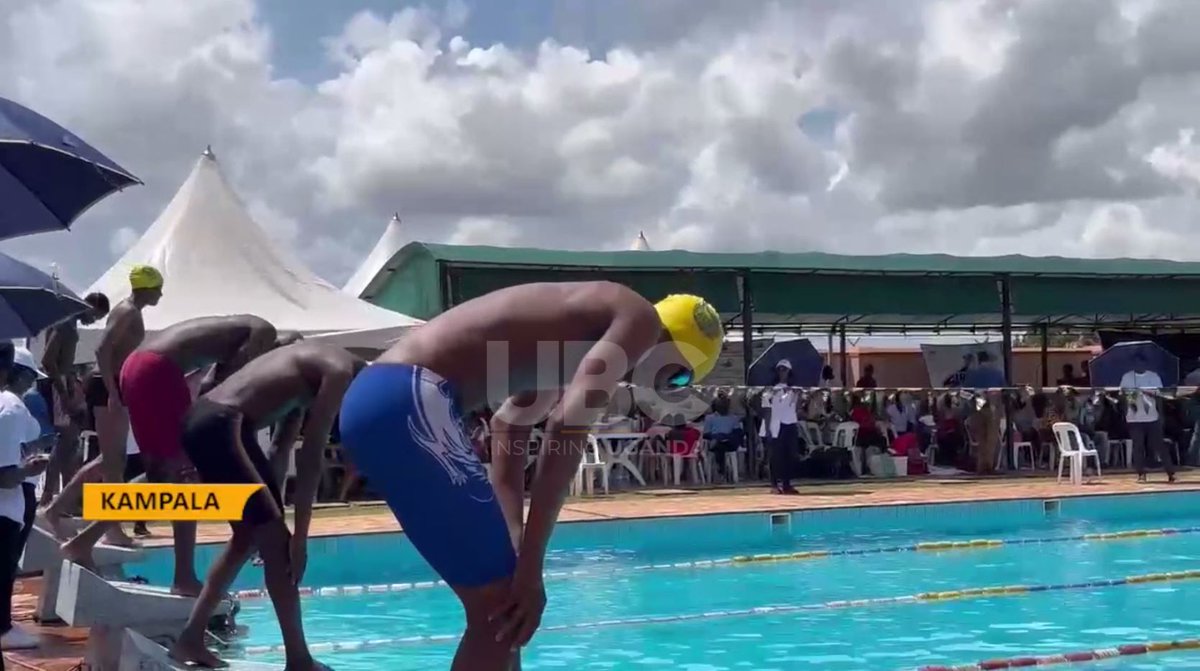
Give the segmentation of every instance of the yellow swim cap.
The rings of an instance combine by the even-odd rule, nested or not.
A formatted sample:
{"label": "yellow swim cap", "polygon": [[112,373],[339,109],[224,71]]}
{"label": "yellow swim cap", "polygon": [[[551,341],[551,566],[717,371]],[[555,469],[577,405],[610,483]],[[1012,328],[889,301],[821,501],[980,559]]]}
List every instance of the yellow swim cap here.
{"label": "yellow swim cap", "polygon": [[694,382],[698,382],[708,375],[715,366],[721,352],[724,337],[724,333],[719,314],[708,302],[698,296],[678,294],[669,296],[655,305],[661,322],[691,367]]}
{"label": "yellow swim cap", "polygon": [[157,269],[147,265],[136,265],[130,270],[129,277],[130,284],[133,290],[144,289],[160,289],[163,285],[163,277]]}

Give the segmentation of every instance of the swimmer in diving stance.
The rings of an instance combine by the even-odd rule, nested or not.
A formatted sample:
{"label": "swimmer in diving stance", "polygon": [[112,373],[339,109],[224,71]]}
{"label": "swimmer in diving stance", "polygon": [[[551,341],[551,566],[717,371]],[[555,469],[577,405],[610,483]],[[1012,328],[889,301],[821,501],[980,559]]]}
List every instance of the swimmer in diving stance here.
{"label": "swimmer in diving stance", "polygon": [[[302,341],[280,347],[253,360],[194,402],[184,421],[181,444],[205,484],[265,484],[249,498],[241,521],[230,522],[234,531],[223,552],[213,564],[186,625],[169,653],[177,661],[216,669],[227,665],[205,647],[205,629],[218,604],[255,549],[263,559],[266,588],[274,607],[284,640],[287,671],[310,671],[328,668],[312,659],[303,634],[298,586],[306,567],[306,546],[325,447],[346,388],[366,363],[344,349],[332,345]],[[291,533],[286,526],[278,483],[288,462],[288,452],[302,430],[304,440],[296,457],[296,478],[294,528]],[[277,422],[270,461],[256,442],[258,431]]]}
{"label": "swimmer in diving stance", "polygon": [[[133,436],[140,448],[149,482],[186,484],[194,478],[180,442],[180,432],[184,418],[192,403],[192,393],[186,378],[189,372],[212,366],[200,389],[203,393],[254,358],[276,347],[277,329],[266,320],[252,315],[234,315],[190,319],[149,335],[124,359],[118,379],[119,393],[128,415]],[[173,522],[175,566],[172,592],[193,597],[199,595],[202,585],[197,577],[194,562],[196,522]],[[91,567],[93,548],[116,523],[98,521],[61,546],[64,557],[86,567]],[[71,482],[57,501],[46,510],[46,521],[57,536],[63,534],[60,503],[75,497],[82,488],[84,477]]]}
{"label": "swimmer in diving stance", "polygon": [[[717,311],[700,297],[675,294],[654,305],[623,285],[607,282],[529,284],[506,288],[459,305],[409,333],[356,378],[345,396],[339,422],[343,448],[373,489],[383,495],[412,543],[459,597],[466,612],[466,628],[453,663],[453,671],[507,671],[519,665],[518,650],[534,636],[545,606],[543,567],[550,535],[583,453],[590,425],[606,409],[617,386],[628,377],[641,386],[662,389],[684,387],[705,377],[719,358],[724,335]],[[491,484],[462,426],[463,415],[491,404],[500,406],[492,422],[493,448]],[[530,427],[545,417],[546,423],[538,473],[532,485],[529,519],[522,529],[525,447]]]}

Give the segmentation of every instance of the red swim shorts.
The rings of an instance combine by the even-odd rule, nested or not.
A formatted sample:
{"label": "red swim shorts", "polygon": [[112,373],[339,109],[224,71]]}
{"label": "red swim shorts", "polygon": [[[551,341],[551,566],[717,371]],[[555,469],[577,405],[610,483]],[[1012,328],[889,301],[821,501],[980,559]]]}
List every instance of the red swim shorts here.
{"label": "red swim shorts", "polygon": [[128,411],[131,431],[141,453],[145,456],[162,460],[174,460],[183,456],[181,437],[184,418],[192,403],[191,393],[183,371],[172,360],[158,353],[146,351],[134,351],[125,361],[120,371],[119,386],[122,399]]}

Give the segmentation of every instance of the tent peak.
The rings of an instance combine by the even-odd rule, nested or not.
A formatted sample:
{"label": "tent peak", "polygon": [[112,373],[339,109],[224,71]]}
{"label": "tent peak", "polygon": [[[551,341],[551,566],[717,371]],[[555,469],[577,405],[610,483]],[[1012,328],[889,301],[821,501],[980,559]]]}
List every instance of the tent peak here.
{"label": "tent peak", "polygon": [[212,149],[211,144],[207,145],[202,155],[203,157],[209,159],[214,160],[216,159],[215,154]]}
{"label": "tent peak", "polygon": [[398,224],[402,222],[400,215],[396,211],[393,215],[391,222]]}

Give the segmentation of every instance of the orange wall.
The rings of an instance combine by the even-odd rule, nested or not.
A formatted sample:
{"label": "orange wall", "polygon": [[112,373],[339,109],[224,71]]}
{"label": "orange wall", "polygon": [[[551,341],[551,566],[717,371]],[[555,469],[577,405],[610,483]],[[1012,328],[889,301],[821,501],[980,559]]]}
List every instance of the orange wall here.
{"label": "orange wall", "polygon": [[[847,353],[851,383],[857,381],[863,368],[869,364],[874,364],[876,381],[880,387],[919,387],[928,386],[929,380],[923,357],[920,350],[871,348],[851,348]],[[1015,370],[1013,384],[1039,386],[1041,382],[1041,349],[1014,349],[1013,362]],[[1082,363],[1097,355],[1100,350],[1096,348],[1052,349],[1048,350],[1049,384],[1054,386],[1064,364],[1072,363],[1078,375]],[[840,372],[840,356],[835,352],[831,361],[836,379]]]}

